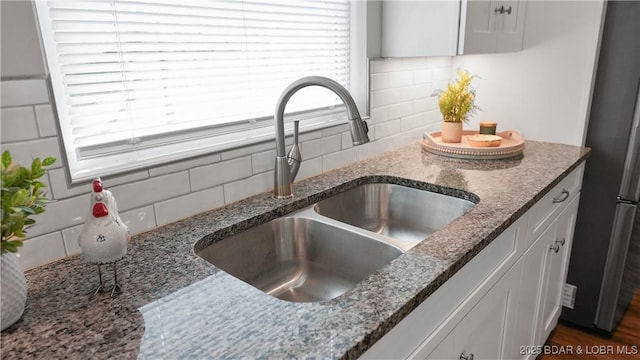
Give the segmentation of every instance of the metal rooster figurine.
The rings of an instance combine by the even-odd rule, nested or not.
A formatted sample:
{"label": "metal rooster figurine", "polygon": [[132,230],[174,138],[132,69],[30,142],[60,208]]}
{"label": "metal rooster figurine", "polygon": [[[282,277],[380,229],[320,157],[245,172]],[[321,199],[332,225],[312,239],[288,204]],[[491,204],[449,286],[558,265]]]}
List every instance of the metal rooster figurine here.
{"label": "metal rooster figurine", "polygon": [[78,238],[79,245],[82,249],[85,261],[98,265],[99,284],[94,293],[109,291],[104,288],[101,265],[113,264],[114,280],[114,285],[111,289],[111,296],[121,292],[117,276],[116,263],[126,255],[128,241],[130,237],[128,226],[119,218],[116,201],[111,192],[104,188],[100,178],[95,178],[92,185],[93,189],[90,201],[90,212]]}

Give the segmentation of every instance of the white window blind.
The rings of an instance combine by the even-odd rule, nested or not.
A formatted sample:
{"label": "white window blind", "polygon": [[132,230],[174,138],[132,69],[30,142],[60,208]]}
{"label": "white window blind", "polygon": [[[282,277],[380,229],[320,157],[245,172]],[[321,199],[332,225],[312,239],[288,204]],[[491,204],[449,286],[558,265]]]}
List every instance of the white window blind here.
{"label": "white window blind", "polygon": [[[278,96],[288,84],[303,76],[320,75],[334,79],[353,92],[356,98],[367,91],[354,90],[351,71],[353,64],[351,4],[349,0],[249,0],[111,0],[55,1],[36,1],[67,160],[73,180],[84,180],[95,176],[121,172],[241,145],[273,137],[273,113]],[[296,113],[296,118],[313,118],[301,127],[325,126],[342,116],[339,98],[324,88],[311,87],[299,91],[287,106],[287,113]]]}

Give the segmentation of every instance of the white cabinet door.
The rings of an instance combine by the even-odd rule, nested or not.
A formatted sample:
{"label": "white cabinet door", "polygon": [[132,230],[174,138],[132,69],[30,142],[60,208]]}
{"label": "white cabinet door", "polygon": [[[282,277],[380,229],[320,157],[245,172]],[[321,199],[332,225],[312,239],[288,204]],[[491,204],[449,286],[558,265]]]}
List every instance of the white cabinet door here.
{"label": "white cabinet door", "polygon": [[523,258],[522,285],[520,292],[520,301],[517,312],[517,320],[512,347],[513,358],[526,359],[535,358],[536,352],[531,350],[536,346],[544,344],[551,331],[555,328],[561,311],[561,296],[566,277],[576,215],[578,207],[579,197],[575,195],[570,203],[539,237],[525,253]]}
{"label": "white cabinet door", "polygon": [[460,39],[458,51],[459,54],[470,54],[491,53],[495,51],[497,45],[496,26],[496,18],[500,15],[493,11],[499,5],[494,1],[462,1],[462,17],[460,33]]}
{"label": "white cabinet door", "polygon": [[577,214],[579,198],[575,197],[572,201],[563,211],[556,221],[556,231],[555,236],[550,245],[552,248],[551,255],[547,264],[548,268],[544,297],[541,303],[542,309],[542,318],[541,329],[538,340],[540,344],[544,343],[557,324],[561,311],[562,303],[562,293],[567,274],[568,264],[574,229],[575,219]]}
{"label": "white cabinet door", "polygon": [[540,312],[540,304],[542,300],[545,287],[545,279],[548,269],[545,265],[550,259],[553,250],[550,249],[549,244],[553,241],[555,233],[555,223],[552,223],[538,238],[533,244],[525,253],[522,259],[523,263],[522,277],[521,283],[523,284],[520,290],[520,301],[517,312],[516,329],[514,335],[514,341],[512,345],[512,352],[518,355],[512,358],[525,359],[535,358],[534,354],[529,353],[521,349],[528,349],[538,344],[538,335],[539,331],[538,324],[541,317]]}
{"label": "white cabinet door", "polygon": [[518,261],[464,317],[447,336],[425,359],[460,359],[464,356],[475,360],[484,359],[509,359],[513,358],[511,345],[513,341],[512,336],[514,332],[516,311],[518,302],[522,261]]}
{"label": "white cabinet door", "polygon": [[446,56],[456,55],[458,38],[458,27],[460,8],[458,1],[438,0],[422,1],[418,0],[406,1],[390,1],[384,0],[382,4],[382,23],[381,56],[386,57]]}
{"label": "white cabinet door", "polygon": [[526,1],[522,0],[463,0],[461,9],[460,34],[458,54],[477,54],[520,51],[522,46],[524,30],[524,23],[526,11]]}
{"label": "white cabinet door", "polygon": [[496,18],[497,34],[496,48],[495,52],[512,52],[521,50],[523,46],[524,30],[526,10],[526,1],[511,0],[509,1],[501,1],[500,6],[503,6],[503,13]]}

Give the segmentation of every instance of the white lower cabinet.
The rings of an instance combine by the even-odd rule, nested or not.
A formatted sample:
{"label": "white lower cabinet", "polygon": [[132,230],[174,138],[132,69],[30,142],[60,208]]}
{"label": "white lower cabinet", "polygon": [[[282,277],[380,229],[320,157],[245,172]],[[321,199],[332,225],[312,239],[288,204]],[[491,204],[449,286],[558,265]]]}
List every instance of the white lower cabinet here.
{"label": "white lower cabinet", "polygon": [[569,257],[571,250],[574,226],[578,208],[579,198],[575,197],[563,211],[554,224],[554,236],[546,238],[548,249],[546,259],[544,263],[545,267],[543,285],[540,304],[541,308],[541,318],[539,319],[540,329],[537,333],[537,342],[541,343],[545,342],[551,332],[555,327],[557,323],[561,312],[562,302],[562,293],[567,274]]}
{"label": "white lower cabinet", "polygon": [[512,336],[516,319],[515,314],[517,309],[520,284],[520,277],[522,262],[518,261],[469,312],[434,350],[426,356],[417,352],[412,357],[418,359],[462,359],[473,360],[487,359],[491,360],[500,359],[512,359]]}
{"label": "white lower cabinet", "polygon": [[362,355],[361,359],[474,359],[533,359],[557,323],[561,311],[563,287],[565,283],[577,211],[584,163],[564,179],[519,219],[492,242],[387,334]]}

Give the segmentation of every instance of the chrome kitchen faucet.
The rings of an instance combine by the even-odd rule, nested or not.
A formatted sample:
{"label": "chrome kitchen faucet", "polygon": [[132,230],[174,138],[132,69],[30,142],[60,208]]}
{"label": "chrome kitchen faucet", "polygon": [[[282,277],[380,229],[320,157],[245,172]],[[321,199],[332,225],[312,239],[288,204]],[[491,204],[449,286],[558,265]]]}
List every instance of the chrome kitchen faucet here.
{"label": "chrome kitchen faucet", "polygon": [[[287,103],[294,93],[303,88],[309,86],[322,86],[334,92],[342,101],[345,105],[349,121],[349,124],[353,145],[360,145],[369,142],[368,134],[368,128],[366,122],[362,120],[354,100],[347,90],[337,82],[329,78],[317,76],[310,76],[299,79],[288,86],[281,95],[277,103],[275,112],[276,134],[276,156],[274,182],[274,197],[280,199],[293,197],[291,184],[295,178],[300,163],[302,159],[295,142],[289,154],[285,155],[284,124],[284,111]],[[294,136],[297,140],[298,124],[296,123],[294,127]]]}

